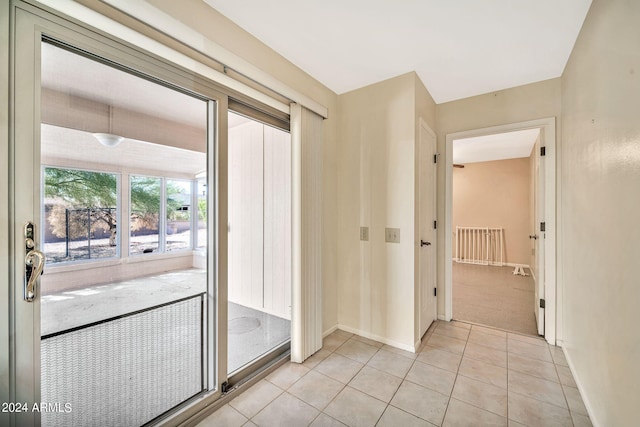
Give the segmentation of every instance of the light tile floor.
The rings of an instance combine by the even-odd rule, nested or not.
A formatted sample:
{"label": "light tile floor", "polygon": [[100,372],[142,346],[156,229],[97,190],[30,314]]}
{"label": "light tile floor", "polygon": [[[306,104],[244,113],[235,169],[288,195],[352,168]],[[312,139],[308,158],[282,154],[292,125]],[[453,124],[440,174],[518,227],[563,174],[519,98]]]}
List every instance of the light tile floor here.
{"label": "light tile floor", "polygon": [[324,339],[324,348],[300,365],[291,363],[284,365],[200,423],[199,427],[224,426],[370,426],[592,426],[561,349],[547,344],[541,339],[465,323],[437,321],[429,330],[417,355],[338,330]]}

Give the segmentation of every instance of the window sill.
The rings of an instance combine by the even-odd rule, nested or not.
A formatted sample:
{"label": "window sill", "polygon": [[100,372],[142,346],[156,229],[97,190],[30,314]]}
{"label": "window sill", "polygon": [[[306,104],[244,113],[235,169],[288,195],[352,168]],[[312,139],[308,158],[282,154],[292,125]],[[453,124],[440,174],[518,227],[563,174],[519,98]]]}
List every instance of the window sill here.
{"label": "window sill", "polygon": [[119,258],[91,261],[93,260],[74,262],[58,265],[45,266],[45,273],[52,273],[52,274],[93,269],[97,268],[110,267],[122,265],[141,263],[152,261],[185,257],[191,257],[199,254],[199,250],[185,250],[169,253],[147,254],[141,254]]}

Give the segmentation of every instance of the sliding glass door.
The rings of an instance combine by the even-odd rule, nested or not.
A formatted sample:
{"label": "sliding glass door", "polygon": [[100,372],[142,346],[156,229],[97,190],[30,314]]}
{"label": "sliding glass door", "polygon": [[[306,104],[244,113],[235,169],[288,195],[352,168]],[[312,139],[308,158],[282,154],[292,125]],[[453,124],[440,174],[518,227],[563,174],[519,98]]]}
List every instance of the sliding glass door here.
{"label": "sliding glass door", "polygon": [[15,425],[137,426],[157,421],[204,395],[219,393],[216,359],[218,342],[216,249],[217,201],[215,121],[226,99],[202,92],[167,66],[109,41],[102,42],[16,8],[15,128],[13,175],[14,250],[16,254],[13,285],[16,332],[16,363],[15,400],[27,403],[28,410],[15,414]]}
{"label": "sliding glass door", "polygon": [[207,282],[206,251],[193,246],[195,229],[189,220],[201,214],[192,197],[197,175],[207,172],[207,101],[115,67],[97,58],[46,40],[41,43],[40,134],[40,219],[33,224],[39,235],[46,273],[40,278],[41,402],[64,402],[64,411],[41,411],[42,425],[141,425],[151,421],[205,390],[205,337]]}
{"label": "sliding glass door", "polygon": [[[206,407],[240,380],[275,358],[287,355],[290,336],[291,300],[291,151],[287,115],[277,111],[260,122],[228,112],[228,89],[140,50],[22,2],[11,5],[15,17],[12,38],[12,77],[10,159],[11,264],[10,329],[16,332],[7,353],[11,361],[11,401],[25,403],[27,410],[10,414],[14,425],[138,426],[167,419],[185,421],[198,408]],[[260,173],[247,181],[246,160],[259,143]],[[238,266],[251,259],[251,275]],[[259,139],[244,138],[244,129]],[[229,138],[236,143],[228,151]],[[264,125],[273,119],[278,126]],[[251,228],[260,222],[259,232]]]}

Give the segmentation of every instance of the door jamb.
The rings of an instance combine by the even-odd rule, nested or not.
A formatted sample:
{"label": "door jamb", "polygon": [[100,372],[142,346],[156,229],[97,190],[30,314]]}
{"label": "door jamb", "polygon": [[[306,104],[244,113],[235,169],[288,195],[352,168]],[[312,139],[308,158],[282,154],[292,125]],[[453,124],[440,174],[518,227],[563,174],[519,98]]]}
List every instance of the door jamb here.
{"label": "door jamb", "polygon": [[556,117],[549,117],[540,119],[446,134],[445,177],[445,232],[444,247],[445,257],[444,276],[445,286],[444,299],[445,307],[443,320],[451,321],[453,308],[452,287],[452,200],[453,140],[536,128],[540,128],[541,146],[546,146],[545,189],[545,217],[546,227],[545,250],[545,284],[544,291],[546,307],[545,312],[545,340],[555,346],[557,334],[557,317],[561,319],[561,304],[557,302],[558,291],[557,287],[556,252],[557,241],[556,194]]}

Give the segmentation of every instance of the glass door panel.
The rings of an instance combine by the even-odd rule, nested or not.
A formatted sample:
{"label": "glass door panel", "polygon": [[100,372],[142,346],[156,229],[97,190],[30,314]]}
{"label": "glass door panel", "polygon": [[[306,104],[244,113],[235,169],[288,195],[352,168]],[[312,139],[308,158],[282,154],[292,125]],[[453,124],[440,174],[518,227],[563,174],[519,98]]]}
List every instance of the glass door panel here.
{"label": "glass door panel", "polygon": [[40,222],[36,226],[46,259],[40,290],[41,402],[61,402],[63,410],[41,412],[42,425],[133,426],[146,424],[207,389],[207,352],[207,277],[212,277],[208,267],[206,242],[211,229],[206,222],[210,197],[206,192],[208,102],[54,44],[42,42],[41,80],[40,213]]}
{"label": "glass door panel", "polygon": [[228,294],[228,374],[234,375],[260,359],[286,346],[290,339],[291,295],[291,145],[289,133],[229,111],[229,126],[228,141],[229,163]]}

